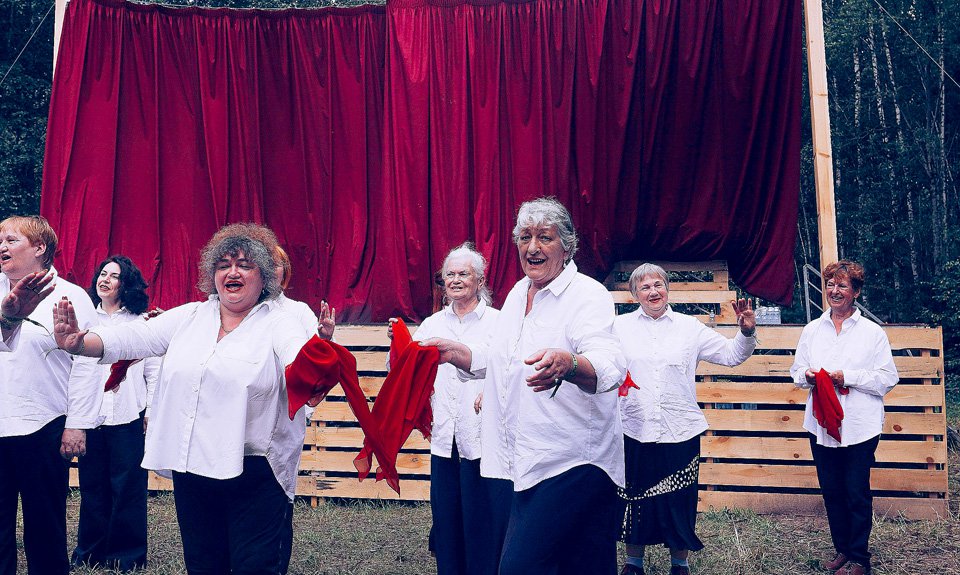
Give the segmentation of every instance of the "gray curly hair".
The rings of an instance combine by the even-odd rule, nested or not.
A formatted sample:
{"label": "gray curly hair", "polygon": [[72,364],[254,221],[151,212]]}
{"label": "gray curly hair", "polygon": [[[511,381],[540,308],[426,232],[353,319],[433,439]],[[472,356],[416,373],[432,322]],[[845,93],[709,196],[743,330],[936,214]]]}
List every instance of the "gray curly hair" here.
{"label": "gray curly hair", "polygon": [[548,226],[552,225],[557,228],[560,241],[565,253],[565,263],[569,263],[578,249],[578,237],[568,210],[555,197],[544,197],[522,203],[519,209],[515,226],[512,233],[514,243],[519,245],[520,235],[523,229],[533,226]]}
{"label": "gray curly hair", "polygon": [[202,250],[199,263],[199,276],[198,289],[207,294],[216,294],[215,277],[217,262],[226,257],[235,257],[242,253],[248,260],[256,265],[260,273],[263,284],[263,289],[257,302],[275,298],[281,293],[280,280],[275,272],[276,262],[273,255],[278,244],[275,234],[267,227],[253,223],[238,223],[225,226],[215,233]]}
{"label": "gray curly hair", "polygon": [[477,296],[481,299],[488,305],[492,304],[492,297],[485,279],[485,271],[488,264],[482,254],[478,252],[472,242],[468,241],[454,248],[448,253],[443,262],[441,269],[441,278],[445,276],[451,261],[461,258],[467,258],[479,284]]}

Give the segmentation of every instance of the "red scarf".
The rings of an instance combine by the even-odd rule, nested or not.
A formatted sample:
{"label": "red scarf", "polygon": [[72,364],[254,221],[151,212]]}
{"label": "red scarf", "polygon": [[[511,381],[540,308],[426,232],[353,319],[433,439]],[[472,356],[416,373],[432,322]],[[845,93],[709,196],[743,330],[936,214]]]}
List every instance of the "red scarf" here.
{"label": "red scarf", "polygon": [[619,386],[618,393],[619,397],[625,397],[628,395],[630,388],[639,389],[639,387],[635,384],[630,375],[629,370],[623,383]]}
{"label": "red scarf", "polygon": [[292,421],[300,408],[307,404],[315,407],[339,381],[345,396],[366,437],[365,442],[381,462],[387,459],[387,452],[382,445],[377,426],[369,409],[365,393],[361,389],[356,367],[356,358],[345,348],[336,343],[324,340],[315,335],[303,346],[295,359],[285,370],[288,401],[288,415]]}
{"label": "red scarf", "polygon": [[[390,353],[391,369],[376,400],[371,414],[377,426],[377,435],[372,435],[365,429],[364,447],[354,461],[361,480],[367,477],[372,466],[371,455],[376,455],[379,467],[376,472],[376,481],[385,479],[390,487],[399,494],[399,480],[396,464],[397,455],[415,427],[429,440],[432,426],[432,414],[430,399],[434,386],[439,360],[439,351],[434,347],[421,347],[418,342],[413,341],[408,329],[401,320],[394,324]],[[382,455],[376,451],[374,441],[378,437],[385,451]]]}
{"label": "red scarf", "polygon": [[816,375],[816,383],[812,390],[812,406],[813,414],[820,426],[826,429],[829,436],[840,442],[841,438],[840,430],[844,414],[837,394],[846,395],[850,392],[846,387],[836,388],[832,379],[826,370],[822,369]]}

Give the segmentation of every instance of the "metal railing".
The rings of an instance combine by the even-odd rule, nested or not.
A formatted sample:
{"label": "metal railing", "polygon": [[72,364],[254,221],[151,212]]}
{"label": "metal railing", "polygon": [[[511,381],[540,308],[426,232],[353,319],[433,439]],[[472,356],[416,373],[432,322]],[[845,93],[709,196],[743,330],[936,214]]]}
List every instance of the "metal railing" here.
{"label": "metal railing", "polygon": [[[824,310],[822,304],[823,299],[822,280],[822,276],[819,270],[810,264],[804,264],[803,269],[803,276],[804,298],[807,324],[811,321],[814,316],[812,310],[817,309],[817,315],[822,314]],[[855,306],[860,310],[862,314],[878,324],[882,325],[886,323],[858,302],[855,302]],[[815,296],[810,295],[813,292],[817,292]]]}

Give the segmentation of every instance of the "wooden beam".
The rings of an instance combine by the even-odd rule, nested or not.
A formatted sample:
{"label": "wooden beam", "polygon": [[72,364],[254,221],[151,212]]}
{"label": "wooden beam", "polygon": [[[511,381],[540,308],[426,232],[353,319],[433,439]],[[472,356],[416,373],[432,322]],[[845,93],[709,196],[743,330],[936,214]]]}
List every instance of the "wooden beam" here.
{"label": "wooden beam", "polygon": [[[827,78],[824,40],[822,0],[804,0],[811,118],[818,217],[818,229],[820,264],[821,273],[825,266],[839,259],[834,191]],[[824,289],[823,300],[823,309],[828,309],[827,297]]]}
{"label": "wooden beam", "polygon": [[55,74],[61,36],[65,12],[69,0],[55,0],[55,19],[53,45],[53,72]]}

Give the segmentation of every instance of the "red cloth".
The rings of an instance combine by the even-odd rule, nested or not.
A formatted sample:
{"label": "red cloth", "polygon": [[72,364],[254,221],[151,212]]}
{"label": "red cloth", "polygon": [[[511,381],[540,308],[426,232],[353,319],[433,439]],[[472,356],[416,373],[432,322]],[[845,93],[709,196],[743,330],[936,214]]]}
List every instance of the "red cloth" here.
{"label": "red cloth", "polygon": [[618,392],[619,397],[625,397],[628,395],[630,388],[639,389],[632,379],[630,374],[628,370],[625,380],[619,387]]}
{"label": "red cloth", "polygon": [[826,370],[822,368],[816,375],[816,383],[812,391],[812,405],[813,413],[819,425],[827,430],[828,435],[832,437],[837,441],[841,441],[841,434],[840,430],[844,414],[837,394],[846,395],[850,392],[846,387],[836,388],[832,379]]}
{"label": "red cloth", "polygon": [[120,386],[121,382],[125,380],[129,367],[141,360],[121,360],[110,365],[110,374],[104,386],[104,392],[112,391]]}
{"label": "red cloth", "polygon": [[390,316],[425,317],[431,313],[430,281],[449,248],[471,238],[490,262],[490,282],[501,302],[521,272],[510,237],[518,203],[535,195],[555,195],[569,207],[581,238],[577,261],[583,272],[599,278],[621,259],[728,260],[733,280],[752,294],[786,304],[792,299],[799,186],[802,50],[801,2],[640,0],[391,0],[388,6],[269,11],[162,7],[109,0],[72,0],[67,7],[50,107],[40,210],[62,238],[56,266],[67,280],[83,279],[104,256],[121,252],[142,263],[157,303],[169,308],[196,298],[196,254],[216,229],[231,221],[257,221],[271,226],[288,249],[295,271],[290,292],[316,309],[325,295],[343,322],[385,321]]}
{"label": "red cloth", "polygon": [[[313,336],[301,349],[294,361],[285,370],[288,401],[288,415],[292,421],[301,407],[309,402],[310,397],[318,393],[322,395],[310,405],[316,405],[339,381],[348,403],[365,435],[364,446],[377,456],[378,461],[388,461],[389,457],[381,441],[379,429],[369,409],[366,396],[360,386],[356,366],[356,358],[345,348],[336,343]],[[395,467],[392,475],[396,477]]]}
{"label": "red cloth", "polygon": [[371,455],[376,454],[379,465],[376,476],[376,481],[385,480],[391,488],[400,493],[398,473],[396,469],[397,455],[415,427],[427,438],[431,437],[432,413],[430,402],[439,362],[439,353],[436,347],[423,347],[411,339],[405,324],[401,321],[394,325],[394,335],[391,344],[391,369],[373,406],[372,414],[378,429],[378,435],[385,453],[376,453],[368,442],[372,437],[368,434],[364,441],[364,447],[355,459],[354,463],[359,472],[361,481],[367,476],[372,466]]}

